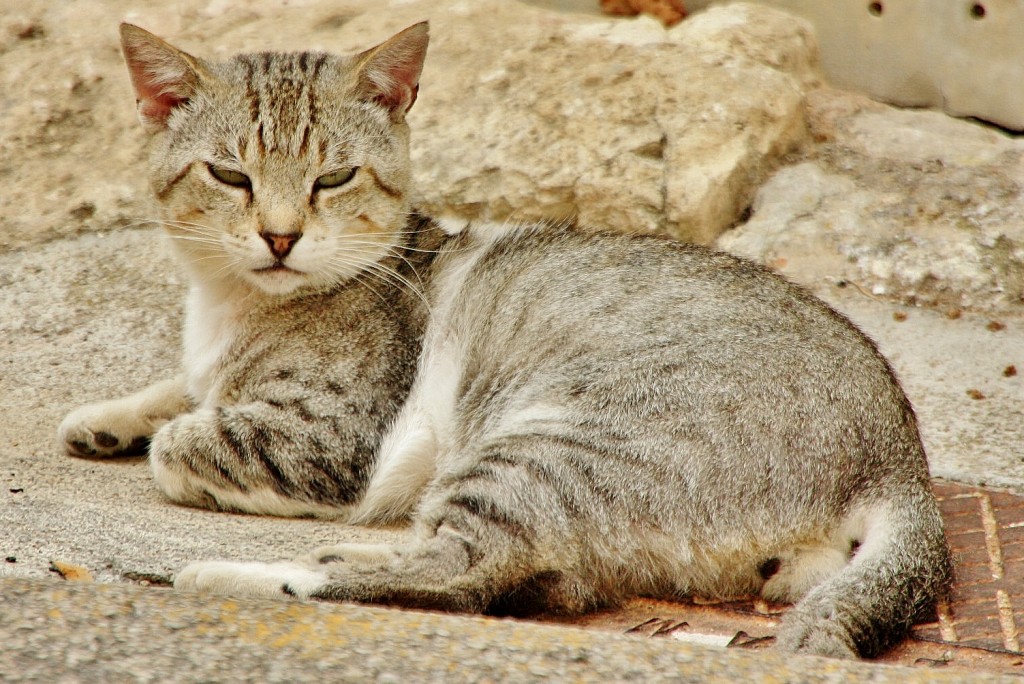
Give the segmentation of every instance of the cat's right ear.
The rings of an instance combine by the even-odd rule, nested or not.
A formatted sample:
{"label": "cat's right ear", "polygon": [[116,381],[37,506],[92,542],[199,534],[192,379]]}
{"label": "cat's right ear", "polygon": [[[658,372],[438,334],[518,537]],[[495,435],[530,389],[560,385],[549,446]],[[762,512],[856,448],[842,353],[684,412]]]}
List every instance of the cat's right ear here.
{"label": "cat's right ear", "polygon": [[416,100],[421,72],[429,39],[428,22],[421,22],[408,28],[381,44],[356,56],[356,71],[358,82],[357,95],[386,107],[394,121],[401,121]]}
{"label": "cat's right ear", "polygon": [[122,48],[136,96],[139,118],[149,129],[156,130],[166,128],[168,119],[173,111],[193,96],[205,70],[197,59],[175,48],[158,37],[132,24],[121,23],[120,30]]}

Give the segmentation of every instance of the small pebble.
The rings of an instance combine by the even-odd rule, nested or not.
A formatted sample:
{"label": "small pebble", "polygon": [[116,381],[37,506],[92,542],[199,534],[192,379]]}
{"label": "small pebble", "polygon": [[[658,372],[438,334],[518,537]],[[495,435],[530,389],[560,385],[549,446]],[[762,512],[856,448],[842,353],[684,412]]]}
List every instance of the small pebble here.
{"label": "small pebble", "polygon": [[996,332],[1004,330],[1007,326],[1005,324],[999,321],[993,320],[988,323],[986,327],[989,331]]}
{"label": "small pebble", "polygon": [[59,561],[51,561],[50,570],[58,574],[66,580],[81,582],[92,582],[93,578],[90,572],[85,567],[70,563]]}
{"label": "small pebble", "polygon": [[41,38],[46,34],[41,24],[31,21],[23,22],[18,22],[10,27],[10,32],[20,40],[29,40]]}
{"label": "small pebble", "polygon": [[968,389],[966,393],[971,399],[976,400],[984,400],[987,396],[979,390],[975,389]]}
{"label": "small pebble", "polygon": [[1006,367],[1003,371],[1003,377],[1013,377],[1017,375],[1017,371],[1016,366],[1011,364]]}
{"label": "small pebble", "polygon": [[902,322],[907,320],[908,316],[906,312],[901,311],[893,312],[893,319],[898,322]]}

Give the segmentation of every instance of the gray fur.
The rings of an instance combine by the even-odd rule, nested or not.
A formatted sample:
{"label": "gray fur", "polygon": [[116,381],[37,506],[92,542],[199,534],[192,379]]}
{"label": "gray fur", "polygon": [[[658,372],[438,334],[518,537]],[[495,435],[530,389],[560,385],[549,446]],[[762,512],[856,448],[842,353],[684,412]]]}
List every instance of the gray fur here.
{"label": "gray fur", "polygon": [[[220,66],[198,60],[131,26],[123,31],[142,116],[162,140],[153,163],[154,190],[193,282],[184,376],[128,398],[82,408],[66,418],[60,434],[71,453],[116,453],[152,435],[150,458],[158,484],[170,498],[190,505],[284,515],[333,515],[368,524],[411,518],[414,537],[404,546],[339,545],[281,564],[193,563],[176,577],[179,588],[387,603],[477,613],[584,612],[638,595],[731,597],[755,593],[796,602],[779,631],[780,649],[835,656],[872,655],[892,644],[950,588],[950,561],[914,413],[887,363],[861,331],[813,296],[757,265],[704,248],[653,237],[585,233],[566,226],[474,226],[446,230],[411,211],[405,112],[413,101],[427,37],[423,24],[354,59],[314,54],[241,56]],[[279,262],[302,272],[267,276],[260,266],[284,235],[291,250]],[[251,187],[225,187],[214,171],[223,168],[245,174]],[[340,189],[319,188],[338,168],[358,170]]]}

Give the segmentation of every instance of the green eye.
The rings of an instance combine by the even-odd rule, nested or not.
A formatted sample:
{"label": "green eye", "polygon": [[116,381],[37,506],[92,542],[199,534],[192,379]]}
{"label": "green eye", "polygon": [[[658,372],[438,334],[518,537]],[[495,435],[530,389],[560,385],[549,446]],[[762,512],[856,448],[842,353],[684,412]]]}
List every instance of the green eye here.
{"label": "green eye", "polygon": [[340,170],[317,178],[314,184],[314,190],[326,188],[334,188],[342,186],[352,180],[359,168],[360,167],[352,167],[352,168]]}
{"label": "green eye", "polygon": [[212,176],[217,180],[227,185],[244,188],[251,188],[251,181],[248,176],[240,172],[208,164],[208,168]]}

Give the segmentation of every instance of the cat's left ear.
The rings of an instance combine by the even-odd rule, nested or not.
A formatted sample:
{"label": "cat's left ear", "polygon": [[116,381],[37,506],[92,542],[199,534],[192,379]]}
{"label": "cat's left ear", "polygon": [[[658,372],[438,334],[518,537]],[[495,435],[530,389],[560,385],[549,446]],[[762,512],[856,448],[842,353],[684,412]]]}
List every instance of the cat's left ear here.
{"label": "cat's left ear", "polygon": [[122,23],[120,28],[122,48],[136,95],[139,117],[146,126],[156,130],[166,128],[168,119],[174,110],[186,103],[195,93],[206,72],[200,61],[141,28],[127,23]]}
{"label": "cat's left ear", "polygon": [[390,112],[392,120],[401,121],[417,99],[419,81],[429,39],[428,22],[421,22],[406,29],[380,45],[364,52],[356,57],[356,71],[358,82],[359,96],[380,103]]}

